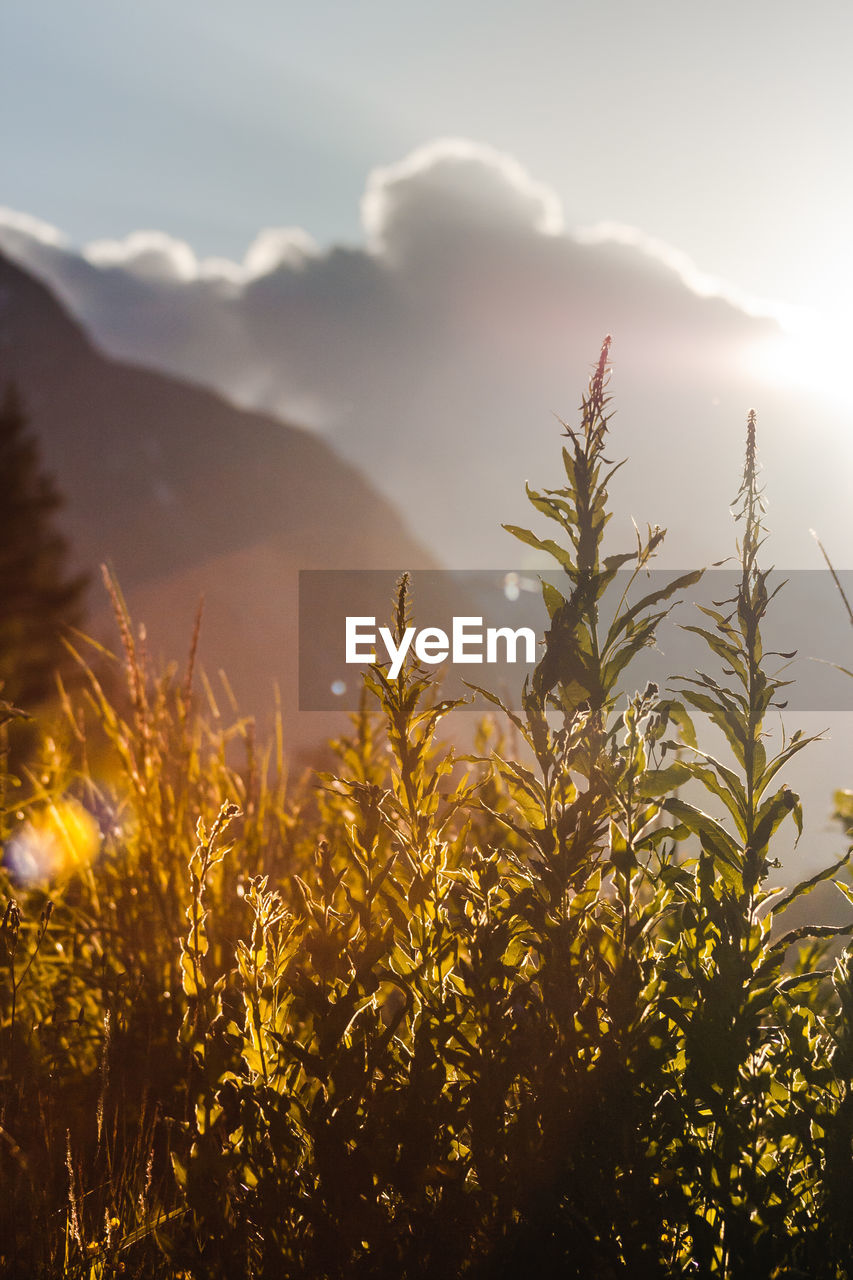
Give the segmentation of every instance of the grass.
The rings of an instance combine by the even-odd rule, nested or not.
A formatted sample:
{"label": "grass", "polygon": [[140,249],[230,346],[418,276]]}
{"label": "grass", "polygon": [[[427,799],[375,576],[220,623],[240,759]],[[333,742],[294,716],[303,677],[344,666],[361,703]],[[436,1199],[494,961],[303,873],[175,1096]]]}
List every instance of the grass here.
{"label": "grass", "polygon": [[[737,507],[740,575],[736,596],[696,619],[710,669],[635,691],[630,666],[695,574],[643,595],[644,573],[664,535],[652,528],[625,552],[607,552],[608,343],[604,344],[576,428],[566,427],[561,487],[528,494],[536,511],[557,526],[553,540],[515,527],[518,538],[551,554],[565,574],[564,590],[544,588],[550,623],[542,658],[514,710],[480,689],[494,716],[463,757],[437,731],[457,705],[440,698],[433,673],[410,658],[396,681],[378,664],[366,676],[364,706],[336,747],[337,771],[307,780],[288,777],[281,732],[262,748],[249,722],[203,713],[192,694],[193,645],[187,671],[152,672],[117,589],[110,584],[123,641],[126,692],[111,696],[90,668],[85,699],[63,693],[63,726],[44,727],[40,759],[21,779],[3,777],[3,983],[0,987],[0,1271],[6,1276],[389,1277],[849,1277],[853,1245],[848,1199],[853,1169],[853,968],[837,943],[851,928],[785,927],[785,911],[826,878],[851,897],[844,851],[834,865],[781,894],[772,888],[778,828],[802,821],[798,797],[780,780],[786,763],[810,743],[795,733],[771,755],[765,723],[783,688],[760,636],[776,587],[760,565],[763,519],[752,414]],[[608,585],[627,566],[631,582],[615,611],[603,607]],[[44,877],[24,886],[13,867],[26,854],[43,861]],[[404,577],[391,624],[402,635],[413,610]],[[723,735],[725,759],[701,747],[709,721]]]}

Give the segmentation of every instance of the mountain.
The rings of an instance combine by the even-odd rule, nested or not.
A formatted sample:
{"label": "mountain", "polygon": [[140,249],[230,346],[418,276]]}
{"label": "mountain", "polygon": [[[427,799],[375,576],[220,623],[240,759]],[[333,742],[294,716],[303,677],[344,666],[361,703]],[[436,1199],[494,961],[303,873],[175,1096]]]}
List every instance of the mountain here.
{"label": "mountain", "polygon": [[[45,286],[0,255],[0,384],[15,380],[47,465],[67,501],[61,517],[78,565],[94,571],[105,560],[113,568],[135,618],[145,622],[151,652],[172,659],[185,653],[199,596],[206,597],[200,658],[211,674],[224,667],[243,710],[261,713],[271,705],[274,681],[280,682],[292,740],[302,745],[325,736],[329,717],[296,715],[297,584],[300,568],[424,568],[431,563],[393,508],[355,467],[341,460],[322,439],[270,416],[238,410],[218,395],[173,378],[102,356]],[[97,582],[90,591],[93,630],[104,635],[108,629],[105,595]]]}

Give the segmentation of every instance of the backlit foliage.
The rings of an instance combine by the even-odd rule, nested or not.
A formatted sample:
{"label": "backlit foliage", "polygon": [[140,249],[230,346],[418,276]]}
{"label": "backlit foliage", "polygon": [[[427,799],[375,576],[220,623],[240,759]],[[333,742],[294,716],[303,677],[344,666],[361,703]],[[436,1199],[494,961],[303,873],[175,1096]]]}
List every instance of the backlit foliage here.
{"label": "backlit foliage", "polygon": [[[4,790],[6,851],[48,832],[70,855],[48,861],[25,889],[6,872],[3,942],[0,1251],[6,1276],[384,1277],[847,1277],[852,1273],[853,977],[848,953],[828,950],[842,928],[785,928],[785,910],[823,879],[841,875],[849,856],[791,889],[771,888],[777,828],[803,819],[782,772],[808,741],[796,732],[772,753],[766,725],[784,684],[760,637],[777,586],[760,564],[763,516],[752,414],[737,499],[739,579],[735,597],[705,611],[694,625],[708,647],[708,672],[673,673],[672,689],[631,686],[631,663],[699,572],[644,593],[645,573],[665,533],[652,527],[629,550],[604,554],[608,506],[608,342],[603,346],[576,428],[566,427],[561,488],[528,493],[535,510],[557,526],[554,539],[513,527],[520,540],[550,554],[564,573],[564,588],[543,587],[550,623],[541,660],[512,708],[485,689],[475,691],[492,714],[465,755],[439,730],[458,704],[439,698],[434,673],[410,657],[397,681],[375,664],[349,736],[336,743],[337,770],[301,784],[288,780],[280,738],[261,751],[250,723],[198,711],[186,676],[151,674],[114,587],[129,683],[126,706],[114,707],[93,675],[86,707],[67,702],[64,734],[46,735],[38,773]],[[391,624],[402,635],[416,606],[402,578]],[[712,756],[701,745],[711,723],[724,748]],[[608,590],[628,568],[628,585],[614,609]]]}

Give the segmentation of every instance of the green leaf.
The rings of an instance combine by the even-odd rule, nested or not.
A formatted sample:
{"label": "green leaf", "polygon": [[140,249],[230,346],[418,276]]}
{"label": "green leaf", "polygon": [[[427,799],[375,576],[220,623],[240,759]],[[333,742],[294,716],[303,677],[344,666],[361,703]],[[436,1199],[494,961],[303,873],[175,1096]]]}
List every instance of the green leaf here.
{"label": "green leaf", "polygon": [[698,635],[703,638],[710,649],[725,663],[732,668],[733,672],[745,687],[748,685],[748,673],[739,648],[721,636],[701,627],[693,625],[685,625],[680,629]]}
{"label": "green leaf", "polygon": [[841,881],[833,881],[834,884],[851,905],[853,905],[853,887]]}
{"label": "green leaf", "polygon": [[547,553],[568,571],[574,570],[575,564],[572,554],[561,547],[553,539],[541,539],[529,530],[504,523],[503,528],[524,543],[536,549]]}
{"label": "green leaf", "polygon": [[498,695],[480,686],[464,680],[466,686],[482,696],[488,701],[499,708],[522,734],[529,745],[533,746],[527,727],[517,714],[508,708]]}
{"label": "green leaf", "polygon": [[685,746],[695,748],[697,744],[696,731],[689,713],[680,700],[672,699],[662,699],[656,705],[656,711],[662,718],[675,724],[678,729]]}
{"label": "green leaf", "polygon": [[604,558],[603,563],[606,570],[611,571],[617,570],[627,563],[636,560],[638,555],[635,550],[630,552],[611,555]]}
{"label": "green leaf", "polygon": [[[771,797],[762,804],[758,811],[751,844],[756,853],[762,853],[768,846],[772,836],[786,816],[793,811],[796,822],[797,818],[796,811],[800,798],[787,787],[782,787]],[[801,831],[802,823],[801,816],[797,824]]]}
{"label": "green leaf", "polygon": [[843,867],[848,863],[853,855],[853,847],[851,847],[843,857],[835,863],[796,885],[776,906],[774,914],[778,914],[798,899],[807,894],[820,883],[831,878]]}
{"label": "green leaf", "polygon": [[689,688],[682,691],[682,696],[691,706],[707,715],[723,732],[740,767],[745,768],[746,730],[742,713],[735,707],[727,703],[717,690],[712,694]]}
{"label": "green leaf", "polygon": [[802,731],[797,731],[793,736],[788,746],[771,759],[756,783],[755,790],[756,798],[760,798],[770,782],[786,763],[806,747],[813,743],[821,740],[822,734],[817,734],[807,737],[802,737]]}
{"label": "green leaf", "polygon": [[560,523],[564,528],[569,529],[577,524],[577,513],[574,505],[567,501],[562,491],[547,491],[543,494],[535,491],[526,483],[525,488],[528,499],[534,507],[547,517]]}
{"label": "green leaf", "polygon": [[702,755],[700,760],[708,762],[692,761],[687,766],[692,776],[702,783],[705,788],[723,802],[734,820],[741,839],[746,838],[747,799],[745,791],[736,774],[709,757]]}
{"label": "green leaf", "polygon": [[698,582],[705,571],[700,569],[680,575],[667,585],[652,592],[642,598],[614,619],[608,632],[604,647],[605,650],[614,644],[619,635],[643,612],[657,604],[669,599],[677,592]]}
{"label": "green leaf", "polygon": [[647,770],[640,776],[636,788],[636,793],[640,799],[655,799],[661,796],[666,795],[679,787],[691,776],[690,767],[686,762],[677,761],[667,767]]}
{"label": "green leaf", "polygon": [[696,835],[714,853],[735,870],[740,873],[741,853],[731,837],[719,823],[709,815],[690,804],[676,797],[672,797],[664,801],[662,807],[690,832]]}
{"label": "green leaf", "polygon": [[543,599],[550,619],[552,619],[559,609],[566,605],[566,599],[559,590],[547,581],[542,580],[541,584]]}

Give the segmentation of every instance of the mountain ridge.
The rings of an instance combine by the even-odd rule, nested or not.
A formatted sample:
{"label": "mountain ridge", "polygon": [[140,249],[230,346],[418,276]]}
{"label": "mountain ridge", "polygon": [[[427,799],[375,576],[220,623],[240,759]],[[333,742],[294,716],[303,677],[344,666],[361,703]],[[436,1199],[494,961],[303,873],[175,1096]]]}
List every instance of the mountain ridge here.
{"label": "mountain ridge", "polygon": [[[45,463],[67,501],[59,521],[71,541],[74,565],[92,570],[106,560],[114,570],[131,608],[145,622],[157,651],[169,657],[184,651],[198,595],[206,595],[203,654],[215,668],[223,665],[251,711],[267,705],[274,680],[282,682],[287,710],[295,713],[296,601],[299,568],[428,568],[435,563],[408,531],[402,518],[352,464],[339,459],[325,440],[273,417],[236,408],[213,391],[102,355],[47,287],[0,254],[0,383],[15,382]],[[97,587],[91,592],[95,630],[104,631],[106,609],[96,599]],[[176,584],[188,600],[184,617],[175,617]],[[263,635],[253,619],[264,617]]]}

